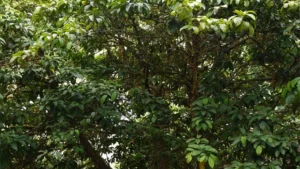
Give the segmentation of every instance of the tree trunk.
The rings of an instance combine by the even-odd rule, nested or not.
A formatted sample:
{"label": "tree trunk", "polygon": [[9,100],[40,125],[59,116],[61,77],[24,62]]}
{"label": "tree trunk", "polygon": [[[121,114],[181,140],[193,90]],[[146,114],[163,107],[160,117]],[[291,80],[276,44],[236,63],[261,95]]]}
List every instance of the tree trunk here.
{"label": "tree trunk", "polygon": [[[189,103],[190,111],[191,115],[190,116],[192,120],[195,116],[195,112],[193,111],[192,110],[192,103],[197,100],[197,99],[199,96],[198,92],[200,84],[200,73],[198,67],[200,63],[199,64],[199,59],[201,55],[201,48],[200,43],[201,41],[200,36],[194,36],[192,37],[192,41],[188,47],[188,53],[190,53],[190,56],[188,56],[188,65],[190,77],[190,83],[189,81],[190,87],[190,88]],[[198,165],[197,163],[197,168],[201,169],[205,169],[205,165],[201,165],[200,162]],[[195,136],[197,135],[197,132],[195,128],[192,129],[192,130]]]}
{"label": "tree trunk", "polygon": [[[189,101],[190,109],[192,104],[198,97],[198,91],[200,83],[200,81],[199,77],[200,73],[198,68],[199,64],[199,58],[201,57],[201,53],[200,40],[201,42],[200,36],[194,36],[192,37],[192,41],[188,46],[187,44],[188,53],[190,53],[190,55],[188,57],[188,65],[190,77],[190,92]],[[192,111],[192,117],[194,117],[194,113]]]}

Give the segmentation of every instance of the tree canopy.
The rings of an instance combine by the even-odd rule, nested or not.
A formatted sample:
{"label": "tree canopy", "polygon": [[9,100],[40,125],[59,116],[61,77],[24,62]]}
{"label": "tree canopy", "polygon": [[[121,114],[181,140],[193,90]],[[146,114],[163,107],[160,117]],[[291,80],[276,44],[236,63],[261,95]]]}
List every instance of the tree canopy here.
{"label": "tree canopy", "polygon": [[300,169],[300,0],[52,0],[0,0],[0,169],[84,169],[109,169],[113,168],[128,169],[207,169],[211,168],[228,169]]}

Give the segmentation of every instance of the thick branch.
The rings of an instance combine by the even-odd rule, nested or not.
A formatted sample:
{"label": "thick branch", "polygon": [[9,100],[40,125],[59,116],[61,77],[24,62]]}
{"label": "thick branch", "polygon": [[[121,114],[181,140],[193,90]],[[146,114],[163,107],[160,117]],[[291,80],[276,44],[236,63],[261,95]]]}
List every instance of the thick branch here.
{"label": "thick branch", "polygon": [[111,168],[100,155],[99,152],[96,151],[91,144],[88,139],[86,135],[82,133],[81,133],[79,137],[80,137],[80,144],[83,146],[88,157],[90,157],[93,162],[94,162],[96,169],[111,169]]}

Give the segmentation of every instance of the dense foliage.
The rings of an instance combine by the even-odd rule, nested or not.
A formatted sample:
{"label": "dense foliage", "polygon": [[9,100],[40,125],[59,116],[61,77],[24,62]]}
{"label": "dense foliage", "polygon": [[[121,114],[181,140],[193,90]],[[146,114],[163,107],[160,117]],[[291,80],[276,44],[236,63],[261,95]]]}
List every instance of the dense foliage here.
{"label": "dense foliage", "polygon": [[190,169],[195,168],[260,169],[300,169],[300,2],[296,0],[53,0],[0,0],[0,169],[33,169],[37,168],[58,169],[94,168],[101,169],[119,168],[124,169]]}

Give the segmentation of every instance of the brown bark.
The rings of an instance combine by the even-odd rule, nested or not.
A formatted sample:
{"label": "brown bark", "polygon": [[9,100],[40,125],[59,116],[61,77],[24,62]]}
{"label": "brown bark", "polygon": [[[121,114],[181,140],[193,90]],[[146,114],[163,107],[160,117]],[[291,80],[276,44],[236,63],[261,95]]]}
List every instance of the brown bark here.
{"label": "brown bark", "polygon": [[[200,36],[194,36],[193,38],[192,36],[192,41],[188,46],[187,44],[188,53],[190,53],[190,55],[188,57],[188,69],[190,77],[190,83],[189,81],[190,87],[190,91],[187,93],[190,93],[189,97],[189,101],[190,109],[192,104],[198,97],[198,91],[200,83],[200,77],[199,79],[200,73],[198,67],[200,63],[199,62],[201,55],[201,48],[200,43],[201,41]],[[194,117],[194,113],[192,111],[192,117]]]}
{"label": "brown bark", "polygon": [[86,153],[89,158],[94,162],[96,169],[111,169],[111,168],[100,155],[100,153],[95,150],[89,141],[86,135],[82,133],[81,133],[79,137],[80,139],[80,144],[83,146]]}
{"label": "brown bark", "polygon": [[169,159],[165,159],[163,158],[159,160],[158,164],[158,168],[162,169],[166,169],[170,168],[169,163]]}
{"label": "brown bark", "polygon": [[122,63],[126,63],[127,61],[127,59],[125,55],[126,53],[125,52],[125,48],[123,40],[120,36],[121,35],[118,35],[119,39],[118,43],[119,41],[118,47],[119,45],[118,52],[119,57],[122,62]]}
{"label": "brown bark", "polygon": [[156,146],[158,151],[161,151],[158,154],[159,157],[157,163],[157,168],[162,169],[169,169],[170,167],[170,160],[168,156],[167,155],[163,155],[164,150],[165,152],[165,147],[167,146],[165,141],[161,138],[162,139],[157,140]]}
{"label": "brown bark", "polygon": [[[198,91],[200,83],[199,78],[200,73],[198,68],[199,64],[199,62],[201,55],[201,48],[200,43],[201,41],[200,36],[193,36],[191,42],[187,43],[187,53],[189,54],[187,57],[188,68],[189,76],[189,80],[188,84],[189,84],[188,90],[191,90],[186,93],[189,93],[189,104],[191,108],[191,104],[198,98]],[[192,112],[192,117],[194,116]]]}

